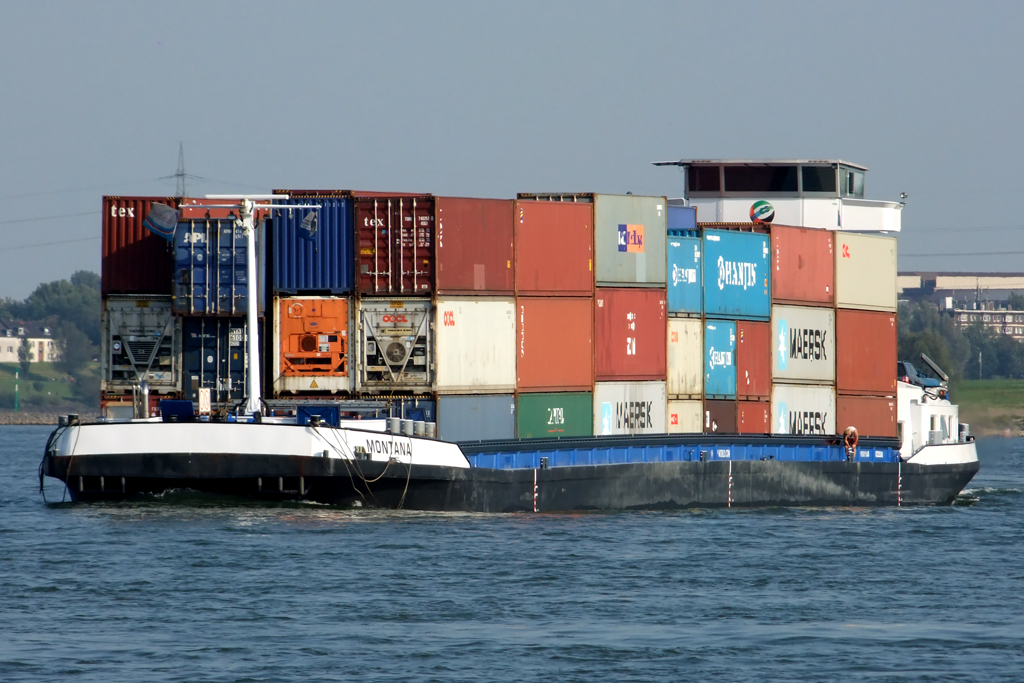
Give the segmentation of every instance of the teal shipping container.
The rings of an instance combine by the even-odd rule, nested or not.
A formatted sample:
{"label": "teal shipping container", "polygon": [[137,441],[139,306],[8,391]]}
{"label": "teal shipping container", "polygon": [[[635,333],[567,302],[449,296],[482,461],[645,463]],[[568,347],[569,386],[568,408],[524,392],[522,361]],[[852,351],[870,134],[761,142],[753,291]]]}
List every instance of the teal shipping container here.
{"label": "teal shipping container", "polygon": [[706,321],[704,337],[704,388],[705,398],[713,398],[728,399],[736,397],[737,374],[735,361],[736,341],[736,322],[720,321]]}
{"label": "teal shipping container", "polygon": [[668,268],[667,297],[669,314],[699,316],[702,309],[702,240],[697,237],[682,237],[669,235],[668,240]]}
{"label": "teal shipping container", "polygon": [[735,230],[706,229],[703,236],[703,311],[706,318],[769,320],[771,315],[770,261],[771,256],[770,239],[768,234]]}

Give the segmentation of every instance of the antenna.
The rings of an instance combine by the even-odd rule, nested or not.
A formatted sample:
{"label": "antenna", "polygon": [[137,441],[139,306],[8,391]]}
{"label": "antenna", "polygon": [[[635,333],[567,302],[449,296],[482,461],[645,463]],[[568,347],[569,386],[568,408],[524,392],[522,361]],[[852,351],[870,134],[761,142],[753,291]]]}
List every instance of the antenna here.
{"label": "antenna", "polygon": [[183,150],[183,142],[179,142],[179,150],[177,170],[174,174],[162,177],[158,179],[176,179],[176,196],[182,198],[187,197],[186,183],[186,179],[199,180],[206,180],[204,178],[186,173],[185,168]]}

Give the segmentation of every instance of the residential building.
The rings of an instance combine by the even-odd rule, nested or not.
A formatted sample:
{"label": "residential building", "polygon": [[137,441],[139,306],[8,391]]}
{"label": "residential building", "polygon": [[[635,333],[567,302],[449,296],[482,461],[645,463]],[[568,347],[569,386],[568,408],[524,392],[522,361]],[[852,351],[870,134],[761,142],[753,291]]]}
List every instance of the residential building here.
{"label": "residential building", "polygon": [[0,319],[0,363],[19,363],[18,353],[23,339],[28,339],[30,362],[55,362],[59,356],[59,351],[56,341],[52,338],[52,329],[38,323],[14,320],[6,320]]}

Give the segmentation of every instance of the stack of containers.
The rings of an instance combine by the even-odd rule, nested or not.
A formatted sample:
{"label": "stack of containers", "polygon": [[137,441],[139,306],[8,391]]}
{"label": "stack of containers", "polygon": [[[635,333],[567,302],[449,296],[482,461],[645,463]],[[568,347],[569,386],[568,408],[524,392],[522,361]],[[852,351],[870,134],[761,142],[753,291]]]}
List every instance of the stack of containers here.
{"label": "stack of containers", "polygon": [[[665,433],[667,429],[666,408],[666,273],[667,201],[665,197],[588,194],[564,195],[519,195],[520,200],[536,200],[569,203],[590,207],[593,230],[594,258],[593,282],[594,360],[593,431],[599,435]],[[558,354],[559,361],[567,356]]]}
{"label": "stack of containers", "polygon": [[669,204],[667,218],[667,257],[668,261],[667,282],[668,319],[667,326],[667,432],[672,433],[690,433],[701,432],[703,428],[703,342],[704,322],[702,318],[702,243],[696,221],[696,211],[693,207],[675,206]]}

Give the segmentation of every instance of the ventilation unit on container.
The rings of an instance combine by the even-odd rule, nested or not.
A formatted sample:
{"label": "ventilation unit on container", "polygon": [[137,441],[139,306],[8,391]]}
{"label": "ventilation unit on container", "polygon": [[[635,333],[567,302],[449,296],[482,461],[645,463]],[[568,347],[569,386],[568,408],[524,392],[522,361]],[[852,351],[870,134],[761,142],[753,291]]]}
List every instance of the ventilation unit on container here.
{"label": "ventilation unit on container", "polygon": [[102,375],[101,391],[107,394],[130,394],[133,387],[143,380],[147,381],[151,394],[173,394],[181,390],[181,375],[179,363],[180,343],[180,323],[172,315],[171,297],[159,297],[112,297],[105,300],[102,318],[102,346],[101,353]]}
{"label": "ventilation unit on container", "polygon": [[366,392],[397,391],[419,393],[432,391],[434,382],[433,331],[431,326],[432,306],[428,299],[362,299],[358,305],[358,331],[357,372],[358,390]]}
{"label": "ventilation unit on container", "polygon": [[291,393],[346,392],[351,390],[349,367],[349,300],[342,298],[312,297],[278,298],[276,310],[274,391]]}

